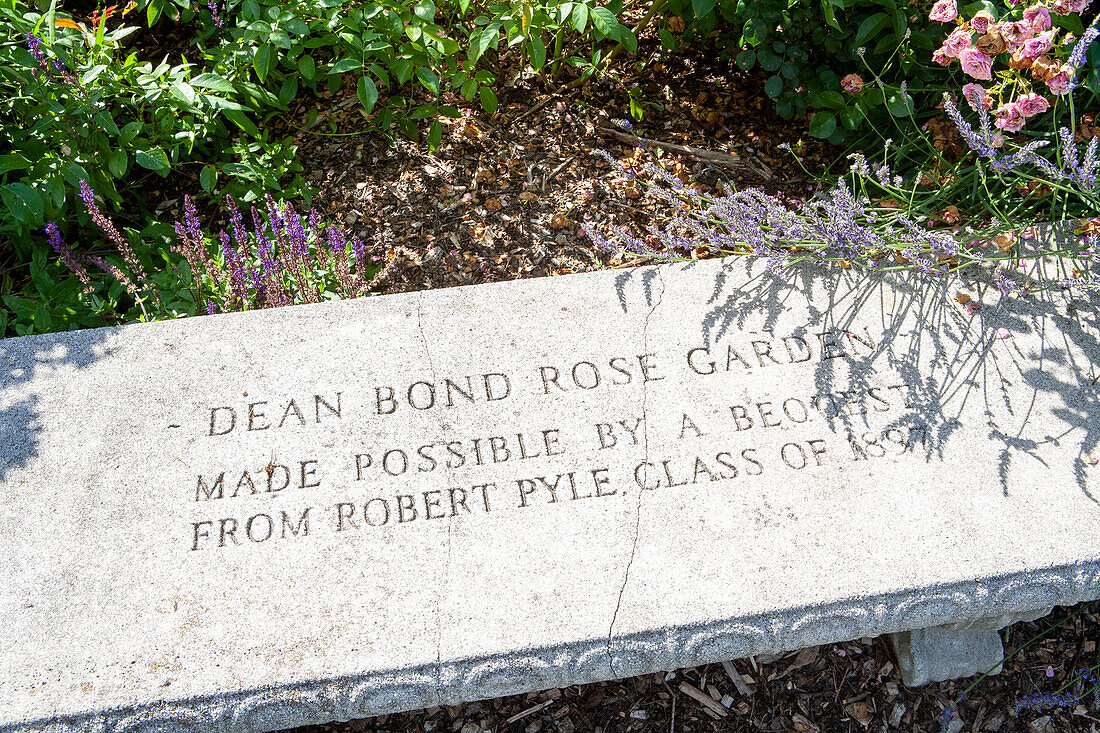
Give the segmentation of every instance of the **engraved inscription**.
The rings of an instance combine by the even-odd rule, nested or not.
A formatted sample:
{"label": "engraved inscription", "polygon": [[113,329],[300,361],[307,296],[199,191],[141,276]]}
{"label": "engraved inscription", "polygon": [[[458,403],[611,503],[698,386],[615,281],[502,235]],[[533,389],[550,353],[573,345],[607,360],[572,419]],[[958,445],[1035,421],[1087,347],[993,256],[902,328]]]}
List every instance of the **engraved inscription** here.
{"label": "engraved inscription", "polygon": [[[644,491],[742,491],[750,485],[766,491],[768,477],[781,481],[783,474],[928,456],[927,428],[913,411],[915,384],[891,374],[868,374],[857,383],[819,390],[805,369],[875,354],[880,340],[868,332],[830,330],[817,333],[750,334],[718,344],[692,346],[683,350],[539,360],[510,370],[471,370],[470,374],[406,379],[401,382],[251,398],[208,406],[194,432],[209,441],[239,441],[289,430],[314,431],[307,456],[247,455],[236,465],[206,466],[186,479],[186,497],[197,511],[186,532],[190,552],[233,551],[270,543],[360,536],[371,532],[490,516],[519,522],[532,512],[560,511],[579,502],[615,502]],[[622,402],[577,411],[576,402],[611,390],[661,390],[676,396],[677,411],[622,410]],[[433,415],[421,440],[395,439],[392,428],[419,414]],[[507,404],[491,424],[464,420],[465,411]],[[753,378],[753,394],[740,387],[739,375],[763,370],[776,376],[770,388]]]}

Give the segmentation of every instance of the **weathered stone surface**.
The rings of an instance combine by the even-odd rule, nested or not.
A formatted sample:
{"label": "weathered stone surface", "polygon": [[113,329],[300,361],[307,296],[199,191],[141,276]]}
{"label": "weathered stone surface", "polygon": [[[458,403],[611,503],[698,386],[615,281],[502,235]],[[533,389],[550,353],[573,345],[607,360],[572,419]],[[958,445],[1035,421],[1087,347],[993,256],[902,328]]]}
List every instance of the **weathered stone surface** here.
{"label": "weathered stone surface", "polygon": [[[1100,429],[1095,302],[1073,311],[1059,294],[1005,302],[984,284],[799,271],[780,280],[735,261],[710,261],[0,341],[0,730],[130,731],[149,728],[260,731],[602,679],[1018,612],[1100,596],[1100,508],[1093,452]],[[971,316],[951,300],[962,290],[982,306]]]}

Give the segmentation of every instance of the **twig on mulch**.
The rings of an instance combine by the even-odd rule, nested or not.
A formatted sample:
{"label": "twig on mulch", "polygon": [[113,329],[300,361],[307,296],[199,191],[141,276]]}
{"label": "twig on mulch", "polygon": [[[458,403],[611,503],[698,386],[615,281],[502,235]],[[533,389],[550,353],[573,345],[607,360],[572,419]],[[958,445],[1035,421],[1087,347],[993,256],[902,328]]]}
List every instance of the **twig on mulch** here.
{"label": "twig on mulch", "polygon": [[668,151],[686,155],[700,161],[737,169],[743,169],[747,167],[741,160],[739,156],[733,156],[699,148],[643,138],[638,137],[612,128],[598,127],[597,131],[603,134],[612,136],[629,144],[642,147],[657,147]]}
{"label": "twig on mulch", "polygon": [[534,113],[540,110],[552,101],[562,101],[570,99],[578,94],[580,90],[576,90],[567,94],[560,94],[565,88],[564,86],[550,94],[515,117],[505,121],[500,124],[501,129],[507,128]]}

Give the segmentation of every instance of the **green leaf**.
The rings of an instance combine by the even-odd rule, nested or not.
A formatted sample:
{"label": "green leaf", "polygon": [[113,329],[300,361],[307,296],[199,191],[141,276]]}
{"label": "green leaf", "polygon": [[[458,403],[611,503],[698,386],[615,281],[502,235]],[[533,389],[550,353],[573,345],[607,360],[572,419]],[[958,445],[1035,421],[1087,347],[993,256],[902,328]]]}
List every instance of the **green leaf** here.
{"label": "green leaf", "polygon": [[472,99],[477,91],[477,81],[470,79],[463,83],[460,91],[463,97],[468,100]]}
{"label": "green leaf", "polygon": [[61,167],[62,174],[66,182],[75,189],[80,187],[80,181],[89,181],[90,177],[85,169],[80,165],[72,161],[65,161]]}
{"label": "green leaf", "polygon": [[676,51],[677,45],[675,38],[667,29],[662,28],[658,31],[662,46],[666,50],[672,52]]}
{"label": "green leaf", "polygon": [[298,69],[300,74],[308,81],[312,81],[314,78],[316,70],[316,65],[314,60],[311,56],[304,54],[298,59]]}
{"label": "green leaf", "polygon": [[440,121],[436,120],[431,125],[428,136],[428,152],[430,153],[437,149],[441,141],[442,130]]}
{"label": "green leaf", "polygon": [[21,182],[15,182],[0,188],[0,193],[6,206],[16,219],[35,225],[42,222],[44,214],[44,201],[41,195],[33,188]]}
{"label": "green leaf", "polygon": [[735,60],[736,65],[743,70],[750,70],[756,62],[756,51],[752,49],[746,49],[739,52],[736,57]]}
{"label": "green leaf", "polygon": [[864,118],[864,113],[856,106],[848,106],[838,111],[844,127],[850,130],[856,130]]}
{"label": "green leaf", "polygon": [[838,109],[845,106],[845,98],[838,92],[830,90],[820,92],[817,96],[818,105],[824,107]]}
{"label": "green leaf", "polygon": [[611,36],[614,28],[619,24],[614,14],[606,8],[602,7],[594,7],[590,12],[592,21],[597,30],[605,36]]}
{"label": "green leaf", "polygon": [[838,30],[841,30],[840,26],[836,20],[832,0],[821,0],[821,5],[826,23],[830,26]]}
{"label": "green leaf", "polygon": [[397,59],[393,64],[392,70],[396,79],[399,84],[405,84],[411,76],[413,68],[412,62],[407,59]]}
{"label": "green leaf", "polygon": [[884,12],[879,12],[867,17],[861,24],[857,32],[853,41],[854,45],[858,47],[863,45],[871,38],[877,34],[890,22],[890,18]]}
{"label": "green leaf", "polygon": [[211,73],[203,73],[191,79],[190,84],[194,87],[210,89],[223,93],[230,93],[234,92],[234,87],[228,80],[219,75]]}
{"label": "green leaf", "polygon": [[148,26],[153,26],[156,22],[161,14],[166,0],[151,0],[146,8],[147,20]]}
{"label": "green leaf", "polygon": [[34,164],[20,153],[15,153],[6,155],[0,155],[0,174],[13,170],[21,170],[31,168]]}
{"label": "green leaf", "polygon": [[429,0],[421,0],[414,6],[413,11],[416,16],[422,20],[429,23],[433,21],[436,13],[436,6]]}
{"label": "green leaf", "polygon": [[201,188],[208,193],[212,193],[217,179],[217,170],[215,166],[208,164],[203,167],[199,176]]}
{"label": "green leaf", "polygon": [[497,37],[498,33],[498,29],[494,27],[490,27],[483,30],[477,34],[470,46],[468,53],[468,58],[472,63],[476,63]]}
{"label": "green leaf", "polygon": [[143,167],[157,172],[166,171],[170,168],[170,163],[164,150],[158,146],[145,150],[140,150],[136,152],[135,157],[136,162]]}
{"label": "green leaf", "polygon": [[498,101],[497,97],[491,88],[487,86],[482,86],[479,90],[480,100],[483,107],[486,112],[491,115],[496,113],[498,106]]}
{"label": "green leaf", "polygon": [[363,66],[360,61],[355,59],[346,58],[339,61],[332,65],[328,72],[331,74],[338,74],[359,69]]}
{"label": "green leaf", "polygon": [[637,52],[638,40],[630,29],[625,26],[621,25],[618,28],[618,39],[623,45],[629,53],[634,54]]}
{"label": "green leaf", "polygon": [[574,8],[572,16],[573,27],[580,33],[584,33],[587,26],[589,15],[589,7],[583,3],[578,3]]}
{"label": "green leaf", "polygon": [[776,75],[771,75],[765,83],[764,89],[766,94],[771,98],[776,98],[782,93],[784,84],[782,78]]}
{"label": "green leaf", "polygon": [[711,13],[715,5],[715,0],[692,0],[692,7],[696,18],[701,18],[706,16]]}
{"label": "green leaf", "polygon": [[379,94],[376,86],[372,79],[364,74],[360,78],[357,84],[357,94],[362,105],[366,113],[369,114],[377,101]]}
{"label": "green leaf", "polygon": [[222,110],[222,114],[241,129],[253,137],[260,137],[259,129],[256,126],[243,112],[237,109],[226,108]]}
{"label": "green leaf", "polygon": [[915,110],[912,97],[908,94],[902,95],[899,93],[894,93],[888,99],[886,105],[891,114],[896,117],[905,117],[914,114]]}
{"label": "green leaf", "polygon": [[416,71],[416,77],[426,89],[436,95],[440,93],[439,79],[437,74],[433,71],[425,67],[419,67]]}
{"label": "green leaf", "polygon": [[760,65],[765,71],[771,72],[775,72],[781,67],[783,62],[781,57],[762,47],[757,53]]}
{"label": "green leaf", "polygon": [[536,36],[531,39],[529,45],[529,49],[532,67],[537,71],[541,70],[545,64],[546,58],[546,49],[544,44],[540,37]]}
{"label": "green leaf", "polygon": [[113,150],[108,157],[108,171],[116,178],[124,178],[128,164],[128,156],[126,152],[122,150]]}
{"label": "green leaf", "polygon": [[175,83],[170,87],[169,92],[173,96],[189,105],[194,105],[196,95],[195,90],[190,84],[180,81]]}
{"label": "green leaf", "polygon": [[818,111],[809,122],[808,131],[810,135],[820,138],[827,138],[836,130],[837,122],[835,115],[831,112]]}
{"label": "green leaf", "polygon": [[299,86],[298,81],[298,77],[291,75],[285,79],[280,89],[278,97],[281,104],[285,106],[291,102],[297,95]]}
{"label": "green leaf", "polygon": [[275,48],[273,44],[269,43],[264,43],[256,52],[253,61],[253,66],[261,83],[263,83],[270,72],[274,69],[275,61]]}

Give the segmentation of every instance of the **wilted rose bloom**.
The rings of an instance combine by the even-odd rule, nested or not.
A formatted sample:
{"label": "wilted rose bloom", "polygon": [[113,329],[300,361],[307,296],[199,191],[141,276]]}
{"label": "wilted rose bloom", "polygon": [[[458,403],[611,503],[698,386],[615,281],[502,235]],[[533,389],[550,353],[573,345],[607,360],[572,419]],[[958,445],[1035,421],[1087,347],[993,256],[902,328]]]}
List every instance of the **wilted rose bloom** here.
{"label": "wilted rose bloom", "polygon": [[942,22],[950,22],[956,19],[958,16],[957,6],[955,0],[937,0],[932,9],[929,16],[931,20]]}
{"label": "wilted rose bloom", "polygon": [[990,32],[978,38],[975,46],[983,53],[990,56],[994,56],[1004,52],[1007,48],[1007,43],[999,33],[994,32]]}
{"label": "wilted rose bloom", "polygon": [[946,66],[950,64],[952,60],[952,57],[947,55],[942,47],[934,51],[932,57],[932,61],[942,66]]}
{"label": "wilted rose bloom", "polygon": [[1017,98],[1015,102],[1016,107],[1025,118],[1028,118],[1046,111],[1050,108],[1050,102],[1044,97],[1035,93],[1028,93]]}
{"label": "wilted rose bloom", "polygon": [[1053,39],[1056,31],[1046,31],[1035,37],[1027,39],[1024,43],[1022,53],[1023,56],[1034,60],[1048,51],[1053,45]]}
{"label": "wilted rose bloom", "polygon": [[1023,23],[1001,22],[992,27],[989,31],[998,33],[1004,38],[1010,50],[1014,50],[1022,47],[1025,40],[1033,35],[1029,25]]}
{"label": "wilted rose bloom", "polygon": [[941,47],[949,58],[958,58],[960,53],[965,49],[971,47],[971,33],[964,27],[960,27],[953,31],[944,41]]}
{"label": "wilted rose bloom", "polygon": [[1061,72],[1061,65],[1057,62],[1044,55],[1034,60],[1029,68],[1034,79],[1041,81],[1047,81],[1057,74]]}
{"label": "wilted rose bloom", "polygon": [[1068,15],[1074,13],[1082,13],[1089,3],[1089,0],[1055,0],[1050,11],[1060,15]]}
{"label": "wilted rose bloom", "polygon": [[976,79],[983,80],[992,80],[991,73],[992,59],[974,48],[963,49],[959,56],[963,71],[970,76]]}
{"label": "wilted rose bloom", "polygon": [[1015,103],[1009,103],[1000,106],[995,112],[996,118],[994,124],[997,128],[1011,132],[1017,132],[1024,126],[1026,119]]}
{"label": "wilted rose bloom", "polygon": [[982,85],[975,83],[967,83],[962,88],[962,92],[964,97],[970,105],[972,109],[977,110],[981,106],[987,109],[991,109],[993,104],[993,100],[989,93]]}
{"label": "wilted rose bloom", "polygon": [[1027,69],[1031,67],[1034,61],[1022,55],[1022,49],[1018,49],[1012,53],[1008,63],[1010,69]]}
{"label": "wilted rose bloom", "polygon": [[978,34],[984,34],[988,32],[993,23],[993,17],[987,10],[981,10],[970,20],[969,24],[971,29]]}
{"label": "wilted rose bloom", "polygon": [[864,83],[860,76],[856,74],[849,74],[841,79],[841,86],[848,92],[854,94],[859,93],[864,87]]}
{"label": "wilted rose bloom", "polygon": [[1071,91],[1070,84],[1070,74],[1063,70],[1047,80],[1048,86],[1052,92],[1058,95],[1064,95]]}
{"label": "wilted rose bloom", "polygon": [[1048,30],[1052,27],[1052,23],[1049,11],[1044,7],[1040,5],[1032,5],[1025,10],[1023,15],[1024,19],[1032,28],[1035,32],[1039,32]]}

